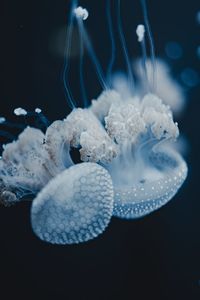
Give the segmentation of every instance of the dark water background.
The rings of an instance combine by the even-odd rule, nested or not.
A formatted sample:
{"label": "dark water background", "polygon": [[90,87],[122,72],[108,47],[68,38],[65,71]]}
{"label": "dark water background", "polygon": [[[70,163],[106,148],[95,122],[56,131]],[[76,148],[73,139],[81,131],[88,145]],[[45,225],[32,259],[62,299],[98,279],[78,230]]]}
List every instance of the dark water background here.
{"label": "dark water background", "polygon": [[[155,299],[163,300],[184,299],[193,300],[200,299],[200,186],[199,182],[200,166],[200,97],[200,88],[197,86],[187,91],[187,109],[179,121],[181,130],[188,139],[189,151],[186,158],[189,166],[189,175],[186,183],[173,200],[160,210],[142,219],[135,221],[126,221],[114,218],[105,233],[98,238],[85,244],[74,246],[53,246],[42,242],[33,235],[30,224],[30,203],[22,203],[9,209],[0,207],[0,299],[31,299],[100,300],[114,299],[131,300]],[[61,78],[63,63],[63,55],[64,37],[62,33],[66,26],[69,1],[33,0],[5,0],[0,2],[1,19],[0,34],[0,69],[1,73],[0,92],[0,115],[5,116],[13,121],[20,121],[12,115],[13,108],[21,106],[31,111],[36,107],[41,107],[50,121],[65,117],[70,111],[64,96]],[[150,0],[149,5],[149,13],[154,36],[157,55],[166,59],[164,49],[167,41],[178,41],[183,47],[183,57],[176,61],[167,60],[172,65],[174,75],[178,78],[181,71],[187,66],[199,70],[199,61],[196,55],[196,49],[199,43],[200,29],[196,21],[196,14],[200,6],[197,0],[184,1],[174,0],[164,1]],[[102,65],[105,71],[109,56],[109,40],[105,15],[105,1],[84,0],[79,3],[90,11],[91,15],[87,22],[87,27]],[[123,26],[131,56],[137,57],[139,50],[135,36],[135,26],[143,20],[139,1],[123,0],[122,5]],[[89,98],[96,97],[101,90],[88,58],[85,58],[85,72]],[[71,86],[76,98],[80,98],[79,80],[76,72],[77,59],[73,58],[74,67],[70,76]],[[118,47],[116,68],[125,66]],[[114,18],[115,10],[113,4],[112,13]],[[16,134],[16,130],[11,131]]]}

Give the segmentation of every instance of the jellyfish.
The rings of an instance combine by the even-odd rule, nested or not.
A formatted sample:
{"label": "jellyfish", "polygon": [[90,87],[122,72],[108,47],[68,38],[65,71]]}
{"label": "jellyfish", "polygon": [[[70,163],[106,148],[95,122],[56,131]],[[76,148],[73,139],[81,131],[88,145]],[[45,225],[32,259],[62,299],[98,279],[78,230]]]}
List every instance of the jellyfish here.
{"label": "jellyfish", "polygon": [[[89,16],[87,9],[77,5],[75,0],[72,4],[69,20],[63,78],[65,93],[68,103],[72,110],[70,114],[62,120],[55,120],[51,125],[47,122],[40,108],[36,108],[34,114],[38,115],[46,124],[46,130],[28,126],[23,130],[18,139],[4,145],[0,163],[0,202],[7,206],[27,199],[27,195],[32,195],[33,199],[31,207],[31,224],[34,232],[41,240],[54,244],[76,244],[88,241],[102,234],[111,220],[112,216],[130,220],[143,217],[158,209],[171,200],[181,187],[187,176],[187,165],[184,159],[174,146],[179,134],[178,124],[174,120],[171,107],[162,98],[163,94],[166,100],[168,96],[168,89],[157,90],[156,62],[153,39],[148,18],[147,9],[145,1],[141,1],[144,17],[144,24],[139,24],[136,29],[136,34],[142,51],[141,68],[138,74],[134,75],[134,69],[131,64],[122,27],[120,8],[120,0],[117,0],[117,15],[119,36],[126,64],[127,75],[123,78],[119,77],[117,86],[113,80],[113,66],[115,59],[115,42],[113,33],[110,1],[107,1],[106,13],[111,41],[111,55],[106,76],[103,71],[84,24]],[[70,68],[69,61],[74,22],[78,28],[80,39],[80,87],[82,95],[82,107],[78,107],[68,81]],[[102,92],[96,99],[88,100],[83,75],[83,46],[87,50],[95,69],[97,77],[102,87]],[[18,116],[26,116],[30,113],[22,108],[18,108],[13,112]],[[72,151],[77,151],[80,156],[80,162],[76,163],[73,158]],[[146,33],[150,47],[150,58],[147,58]],[[140,81],[140,90],[134,80],[136,75]],[[179,98],[179,90],[174,84],[174,92]],[[1,116],[1,124],[7,121]]]}
{"label": "jellyfish", "polygon": [[[175,116],[180,117],[186,106],[186,99],[183,88],[172,76],[172,71],[170,67],[164,60],[160,58],[156,58],[155,62],[156,66],[156,95],[167,105],[169,105],[172,111]],[[138,92],[140,95],[144,95],[145,87],[145,80],[144,75],[143,68],[139,60],[134,63],[135,73],[139,80],[138,88]],[[153,71],[152,64],[148,58],[146,68],[147,66],[147,73],[150,79],[153,75]]]}
{"label": "jellyfish", "polygon": [[33,203],[31,210],[31,220],[34,232],[43,240],[56,244],[74,244],[89,240],[97,236],[104,231],[111,218],[113,210],[113,187],[111,178],[109,174],[104,168],[97,164],[91,163],[82,163],[81,165],[77,164],[65,170],[51,180],[38,194]]}

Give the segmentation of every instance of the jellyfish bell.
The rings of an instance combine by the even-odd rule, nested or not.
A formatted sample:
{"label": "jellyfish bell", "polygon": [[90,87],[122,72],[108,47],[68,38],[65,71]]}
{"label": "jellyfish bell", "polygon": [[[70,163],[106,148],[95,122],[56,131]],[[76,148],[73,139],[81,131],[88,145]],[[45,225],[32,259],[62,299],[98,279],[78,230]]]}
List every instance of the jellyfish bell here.
{"label": "jellyfish bell", "polygon": [[[132,165],[132,172],[130,172],[131,167],[127,167],[126,170],[122,170],[122,174],[116,174],[112,176],[113,180],[115,195],[114,215],[121,218],[132,219],[142,217],[160,208],[172,199],[182,185],[186,178],[187,174],[187,167],[184,160],[182,158],[177,152],[164,150],[156,151],[151,150],[149,153],[146,153],[145,164],[138,161],[136,168]],[[118,185],[120,177],[122,181]],[[123,181],[121,177],[125,178]]]}
{"label": "jellyfish bell", "polygon": [[[159,208],[171,200],[183,183],[187,175],[187,167],[185,161],[171,145],[178,138],[179,132],[177,123],[173,121],[172,113],[169,107],[164,104],[161,99],[152,94],[147,94],[142,100],[134,99],[115,101],[114,99],[104,119],[105,123],[105,129],[112,140],[115,142],[118,149],[116,157],[110,162],[103,164],[112,177],[114,189],[114,215],[123,218],[136,218],[141,217]],[[95,102],[95,108],[99,107]],[[100,97],[101,102],[103,97]]]}
{"label": "jellyfish bell", "polygon": [[43,240],[55,244],[73,244],[87,241],[96,237],[104,231],[110,221],[113,211],[113,189],[111,177],[105,169],[97,164],[91,163],[82,163],[71,167],[62,172],[48,183],[37,196],[34,200],[31,210],[31,221],[33,230],[38,237]]}
{"label": "jellyfish bell", "polygon": [[116,185],[115,190],[115,202],[113,215],[121,218],[132,219],[142,217],[160,208],[172,199],[182,185],[186,178],[187,174],[187,167],[184,160],[182,158],[178,153],[156,152],[158,153],[151,153],[147,158],[147,165],[132,184],[126,184]]}

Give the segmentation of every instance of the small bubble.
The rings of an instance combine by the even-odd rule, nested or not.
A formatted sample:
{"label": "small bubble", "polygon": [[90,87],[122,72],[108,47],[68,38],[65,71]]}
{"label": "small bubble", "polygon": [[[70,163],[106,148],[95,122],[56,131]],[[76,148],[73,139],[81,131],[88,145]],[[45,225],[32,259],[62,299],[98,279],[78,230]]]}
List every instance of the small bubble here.
{"label": "small bubble", "polygon": [[183,54],[183,50],[181,45],[179,43],[175,42],[168,42],[165,47],[165,51],[168,57],[175,60],[181,58]]}
{"label": "small bubble", "polygon": [[181,79],[186,86],[190,87],[194,87],[198,85],[199,81],[199,77],[198,73],[193,69],[191,68],[187,68],[183,70],[181,74]]}
{"label": "small bubble", "polygon": [[5,117],[0,117],[0,124],[4,123],[6,121]]}

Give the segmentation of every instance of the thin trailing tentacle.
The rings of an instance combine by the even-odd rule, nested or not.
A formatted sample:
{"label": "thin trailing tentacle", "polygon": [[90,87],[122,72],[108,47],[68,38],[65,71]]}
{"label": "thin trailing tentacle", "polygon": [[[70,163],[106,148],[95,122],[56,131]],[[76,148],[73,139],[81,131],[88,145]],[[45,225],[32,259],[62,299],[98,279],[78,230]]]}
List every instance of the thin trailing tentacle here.
{"label": "thin trailing tentacle", "polygon": [[[84,48],[83,37],[80,30],[80,26],[78,26],[79,30],[80,40],[80,59],[79,72],[80,80],[81,94],[83,99],[84,107],[87,107],[88,105],[88,100],[85,87],[83,75],[83,64]],[[78,22],[82,22],[82,20],[78,20]]]}
{"label": "thin trailing tentacle", "polygon": [[83,17],[77,14],[76,13],[76,17],[79,19],[78,22],[79,29],[81,36],[82,34],[83,40],[84,42],[89,54],[94,65],[95,66],[95,70],[99,79],[101,85],[103,89],[108,89],[108,85],[107,84],[104,76],[103,71],[96,55],[94,50],[87,32],[83,24],[82,18]]}
{"label": "thin trailing tentacle", "polygon": [[149,39],[150,46],[151,60],[153,72],[152,77],[152,83],[153,89],[154,91],[156,87],[155,84],[156,68],[155,51],[155,50],[153,38],[149,22],[148,17],[147,11],[146,0],[141,0],[142,10],[143,8],[144,19],[145,25],[147,29],[147,32]]}
{"label": "thin trailing tentacle", "polygon": [[34,112],[28,112],[27,116],[29,116],[38,117],[38,118],[44,126],[48,127],[50,124],[50,122],[45,115],[41,112],[40,113]]}
{"label": "thin trailing tentacle", "polygon": [[23,124],[13,123],[6,120],[3,124],[2,122],[3,127],[5,125],[7,127],[12,128],[16,128],[20,130],[26,129],[24,128],[26,127],[25,124]]}
{"label": "thin trailing tentacle", "polygon": [[3,137],[11,141],[15,140],[15,136],[8,132],[3,130],[0,130],[0,137]]}
{"label": "thin trailing tentacle", "polygon": [[145,28],[143,24],[139,24],[136,29],[136,33],[138,37],[138,41],[141,45],[142,54],[141,65],[142,63],[142,68],[144,79],[146,82],[145,88],[146,86],[147,88],[147,92],[150,92],[150,87],[148,78],[147,69],[147,53],[146,49],[145,34]]}
{"label": "thin trailing tentacle", "polygon": [[128,52],[126,44],[125,39],[122,28],[121,15],[120,10],[121,2],[122,1],[118,0],[117,19],[118,17],[118,28],[121,42],[127,67],[128,72],[129,82],[131,89],[134,85],[134,81],[133,77],[132,70],[131,66]]}
{"label": "thin trailing tentacle", "polygon": [[115,52],[116,50],[114,36],[112,23],[111,14],[111,5],[110,0],[107,0],[106,12],[107,16],[108,25],[110,38],[111,42],[111,56],[110,61],[108,65],[107,74],[107,80],[109,81],[111,76],[112,70],[113,65],[115,60]]}
{"label": "thin trailing tentacle", "polygon": [[76,6],[76,1],[73,1],[72,8],[70,14],[70,18],[69,25],[67,33],[65,49],[65,57],[63,75],[63,82],[65,90],[66,97],[69,105],[73,110],[76,107],[75,102],[73,98],[71,90],[69,86],[68,78],[69,64],[69,59],[71,48],[71,44],[73,28],[74,13],[74,9]]}
{"label": "thin trailing tentacle", "polygon": [[141,41],[142,55],[142,64],[144,72],[144,77],[146,81],[147,85],[147,92],[150,92],[149,79],[148,80],[147,68],[146,64],[147,60],[146,45],[145,40],[144,38],[142,42]]}

